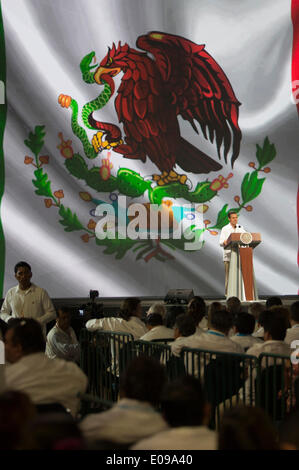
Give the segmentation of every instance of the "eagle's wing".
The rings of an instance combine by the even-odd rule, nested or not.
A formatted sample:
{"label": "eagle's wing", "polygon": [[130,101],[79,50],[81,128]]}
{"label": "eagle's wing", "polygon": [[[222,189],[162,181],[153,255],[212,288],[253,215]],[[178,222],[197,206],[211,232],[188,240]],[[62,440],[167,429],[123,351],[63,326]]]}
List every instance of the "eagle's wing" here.
{"label": "eagle's wing", "polygon": [[176,105],[176,113],[181,116],[190,123],[197,133],[197,129],[194,120],[199,122],[204,136],[213,142],[215,136],[219,159],[222,143],[224,146],[224,158],[226,163],[228,153],[232,147],[231,165],[237,159],[240,149],[241,133],[238,123],[238,108],[240,104],[236,97],[229,81],[222,69],[216,62],[205,50],[203,45],[198,45],[182,37],[158,32],[151,32],[146,35],[140,36],[137,40],[137,46],[153,55],[167,90],[171,97],[172,103]]}

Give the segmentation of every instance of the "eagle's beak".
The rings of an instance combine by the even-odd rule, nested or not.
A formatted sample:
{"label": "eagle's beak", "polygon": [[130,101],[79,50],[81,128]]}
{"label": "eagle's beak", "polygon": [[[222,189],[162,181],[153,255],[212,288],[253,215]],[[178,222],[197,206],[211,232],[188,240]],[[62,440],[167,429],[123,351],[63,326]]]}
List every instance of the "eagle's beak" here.
{"label": "eagle's beak", "polygon": [[111,76],[112,77],[116,76],[121,70],[121,68],[116,67],[114,68],[98,67],[94,75],[95,82],[102,85],[101,76],[105,74],[107,74]]}

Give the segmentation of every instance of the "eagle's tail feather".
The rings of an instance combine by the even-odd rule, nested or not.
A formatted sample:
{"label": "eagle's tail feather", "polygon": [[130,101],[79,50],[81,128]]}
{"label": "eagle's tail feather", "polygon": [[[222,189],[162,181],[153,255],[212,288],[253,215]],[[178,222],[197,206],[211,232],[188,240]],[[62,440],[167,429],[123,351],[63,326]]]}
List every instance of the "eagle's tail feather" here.
{"label": "eagle's tail feather", "polygon": [[219,171],[223,166],[217,162],[200,150],[194,146],[184,139],[180,138],[177,143],[175,152],[176,154],[176,162],[183,170],[187,172],[198,173],[208,173],[214,171]]}

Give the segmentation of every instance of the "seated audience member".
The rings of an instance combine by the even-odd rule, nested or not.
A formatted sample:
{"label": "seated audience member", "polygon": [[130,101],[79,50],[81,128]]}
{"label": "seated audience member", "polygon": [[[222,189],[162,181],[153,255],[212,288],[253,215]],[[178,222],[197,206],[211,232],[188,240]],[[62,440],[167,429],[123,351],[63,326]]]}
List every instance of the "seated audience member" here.
{"label": "seated audience member", "polygon": [[42,326],[44,335],[46,335],[46,324],[55,318],[55,310],[47,292],[42,288],[37,286],[31,282],[32,273],[30,265],[23,260],[15,265],[14,271],[16,280],[18,281],[18,285],[8,290],[2,305],[0,317],[6,322],[11,318],[26,317],[35,318]]}
{"label": "seated audience member", "polygon": [[255,326],[255,320],[252,314],[246,313],[239,313],[235,318],[233,322],[233,328],[235,335],[230,337],[231,340],[237,343],[241,346],[246,350],[252,346],[257,343],[262,343],[262,340],[259,339],[252,336]]}
{"label": "seated audience member", "polygon": [[141,301],[137,298],[128,298],[124,300],[118,317],[109,317],[98,319],[92,319],[87,322],[86,325],[87,330],[92,331],[100,330],[107,331],[120,332],[132,334],[135,340],[138,339],[146,333],[147,331],[145,324],[141,321],[142,312]]}
{"label": "seated audience member", "polygon": [[163,322],[164,323],[166,316],[166,309],[165,304],[161,302],[162,303],[156,303],[152,304],[146,313],[147,315],[148,316],[152,314],[159,314],[162,316]]}
{"label": "seated audience member", "polygon": [[177,317],[175,326],[174,331],[174,336],[175,340],[171,344],[171,349],[172,353],[176,356],[180,356],[181,350],[184,348],[198,348],[198,343],[200,336],[196,331],[196,327],[194,321],[192,317],[186,314],[182,314]]}
{"label": "seated audience member", "polygon": [[30,431],[30,433],[34,442],[34,450],[86,450],[87,448],[83,437],[78,425],[69,414],[55,413],[44,413],[37,416],[33,422]]}
{"label": "seated audience member", "polygon": [[36,415],[36,409],[27,394],[17,391],[6,391],[0,395],[0,450],[26,450],[34,448],[34,444],[30,430],[30,426]]}
{"label": "seated audience member", "polygon": [[149,341],[161,339],[169,339],[174,337],[174,330],[170,329],[163,325],[163,320],[161,315],[157,313],[153,313],[148,315],[146,319],[146,326],[149,331],[139,339],[146,341]]}
{"label": "seated audience member", "polygon": [[271,307],[276,306],[280,306],[282,305],[282,301],[281,301],[280,297],[276,296],[271,296],[273,297],[269,297],[266,302],[266,310],[269,310]]}
{"label": "seated audience member", "polygon": [[210,318],[213,312],[215,311],[219,311],[225,309],[221,303],[219,302],[211,302],[208,308],[208,330],[211,326],[210,322]]}
{"label": "seated audience member", "polygon": [[248,307],[248,313],[254,316],[255,320],[255,329],[253,335],[258,329],[258,321],[260,313],[262,312],[266,309],[264,304],[263,304],[259,302],[252,302]]}
{"label": "seated audience member", "polygon": [[253,334],[252,336],[260,339],[264,340],[264,320],[265,312],[268,310],[263,310],[259,315],[257,323],[256,330]]}
{"label": "seated audience member", "polygon": [[167,310],[165,320],[165,324],[167,328],[169,328],[173,329],[175,325],[176,321],[176,318],[180,315],[185,314],[185,310],[184,307],[176,305],[174,305],[172,306],[167,308]]}
{"label": "seated audience member", "polygon": [[284,306],[274,306],[270,308],[269,311],[277,313],[277,314],[282,316],[285,320],[286,327],[287,329],[290,328],[291,324],[290,323],[290,312],[288,308]]}
{"label": "seated audience member", "polygon": [[278,450],[277,436],[275,428],[269,416],[261,409],[257,407],[242,407],[237,406],[226,411],[223,416],[220,424],[218,440],[218,450]]}
{"label": "seated audience member", "polygon": [[299,409],[298,409],[287,417],[281,424],[279,427],[279,435],[280,449],[285,450],[299,450]]}
{"label": "seated audience member", "polygon": [[232,317],[230,313],[225,310],[216,311],[210,313],[210,329],[206,332],[202,333],[198,338],[197,348],[205,350],[228,352],[243,354],[244,350],[239,344],[231,340],[228,336],[229,331],[232,327]]}
{"label": "seated audience member", "polygon": [[291,306],[290,309],[290,320],[291,328],[288,328],[286,333],[285,342],[290,345],[294,340],[295,340],[299,341],[299,301],[295,301]]}
{"label": "seated audience member", "polygon": [[268,353],[280,355],[290,355],[291,351],[289,346],[284,341],[286,335],[287,325],[286,318],[284,314],[282,314],[280,310],[268,310],[263,313],[264,339],[264,343],[257,343],[247,350],[247,354],[252,355],[259,357],[260,354],[264,353]]}
{"label": "seated audience member", "polygon": [[87,385],[87,378],[80,368],[76,364],[60,359],[49,359],[45,354],[45,339],[40,325],[36,320],[28,318],[24,319],[14,319],[9,322],[5,338],[5,353],[6,359],[9,364],[5,366],[5,384],[7,389],[17,390],[28,394],[34,404],[43,404],[58,403],[70,410],[75,416],[79,403],[78,393],[84,393]]}
{"label": "seated audience member", "polygon": [[210,408],[205,398],[204,393],[199,380],[190,376],[189,375],[170,383],[166,387],[163,394],[161,406],[163,415],[171,428],[162,431],[146,439],[141,440],[131,448],[134,450],[215,450],[217,447],[217,436],[216,432],[212,431],[207,427],[209,422]]}
{"label": "seated audience member", "polygon": [[[264,342],[255,344],[247,350],[246,354],[258,357],[263,353],[267,353],[290,357],[291,351],[289,345],[284,342],[287,328],[285,316],[278,311],[267,310],[263,312],[264,338]],[[254,386],[251,392],[251,381],[249,376],[245,383],[245,391],[246,403],[249,403],[250,397],[254,399],[255,395]],[[270,358],[267,363],[269,366],[273,365],[273,360]],[[252,380],[255,380],[256,374],[256,370],[253,370]],[[265,368],[265,358],[260,365]],[[243,396],[243,390],[241,390],[241,396]]]}
{"label": "seated audience member", "polygon": [[203,329],[207,329],[208,324],[206,316],[206,305],[204,301],[201,297],[197,296],[194,296],[190,301],[188,305],[187,311],[186,313],[192,317],[196,325],[196,332],[200,334],[203,332]]}
{"label": "seated audience member", "polygon": [[80,424],[80,428],[86,440],[91,446],[98,441],[114,442],[115,444],[131,445],[140,439],[150,436],[167,428],[167,425],[161,414],[155,409],[161,398],[162,390],[166,380],[165,369],[159,362],[148,357],[140,357],[133,360],[129,365],[125,373],[121,378],[120,393],[120,399],[110,410],[95,414],[88,415]]}
{"label": "seated audience member", "polygon": [[67,307],[62,307],[57,310],[57,319],[56,324],[49,332],[47,336],[46,349],[46,354],[50,359],[57,358],[66,359],[64,360],[79,362],[80,358],[80,346],[75,333],[71,325],[71,310]]}
{"label": "seated audience member", "polygon": [[227,311],[233,315],[234,316],[238,314],[241,310],[241,304],[240,300],[236,297],[235,298],[234,296],[227,299],[226,304]]}

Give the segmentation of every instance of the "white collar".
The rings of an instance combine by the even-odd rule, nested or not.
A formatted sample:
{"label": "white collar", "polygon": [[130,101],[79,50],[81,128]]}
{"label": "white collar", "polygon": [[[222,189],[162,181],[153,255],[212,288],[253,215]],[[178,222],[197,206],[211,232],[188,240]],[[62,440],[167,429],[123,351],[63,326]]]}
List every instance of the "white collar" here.
{"label": "white collar", "polygon": [[16,292],[21,293],[25,295],[31,291],[32,289],[33,291],[35,286],[32,282],[30,286],[27,290],[24,290],[20,289],[19,285],[16,286]]}

